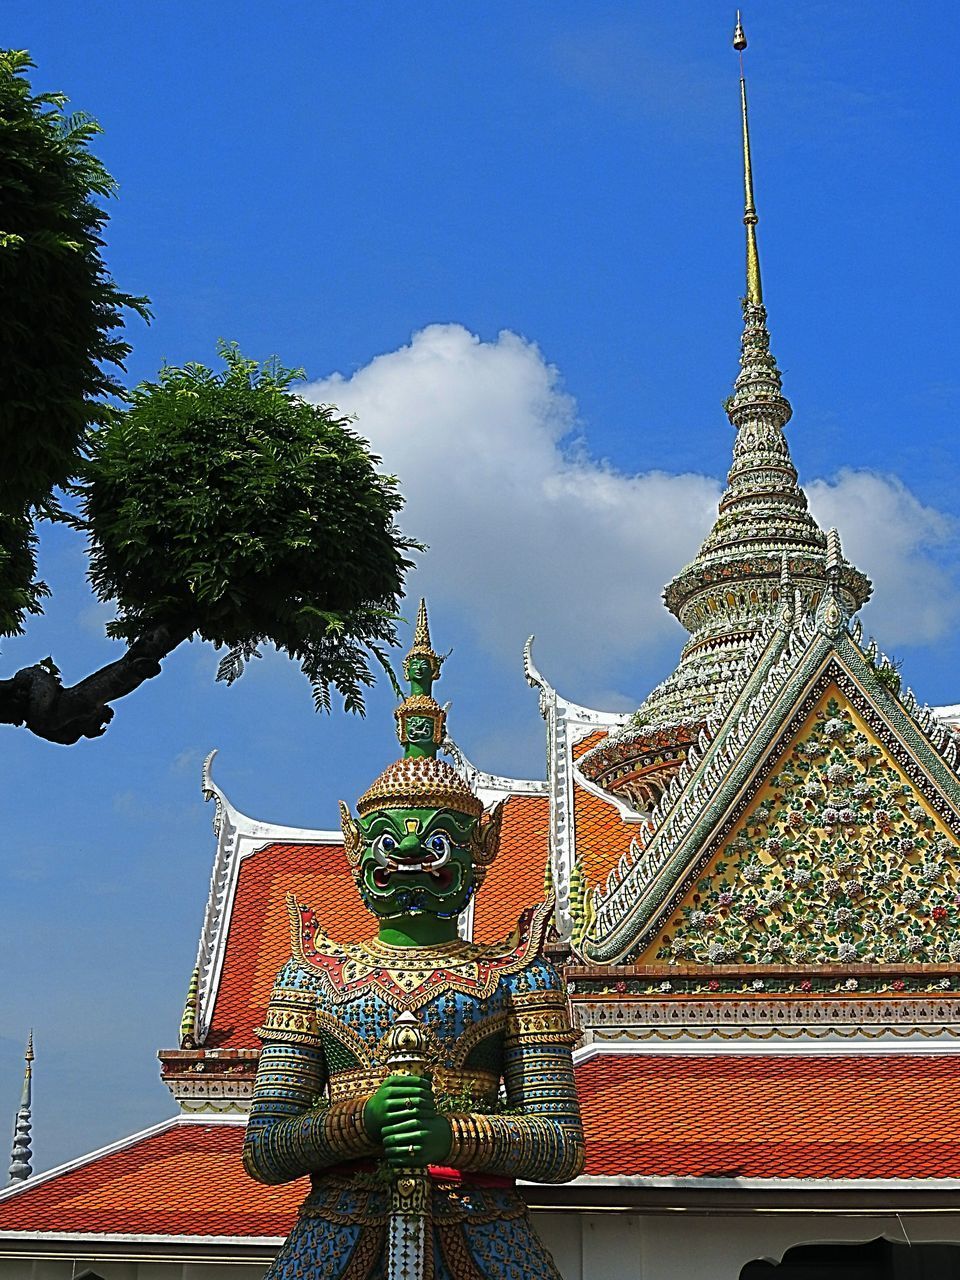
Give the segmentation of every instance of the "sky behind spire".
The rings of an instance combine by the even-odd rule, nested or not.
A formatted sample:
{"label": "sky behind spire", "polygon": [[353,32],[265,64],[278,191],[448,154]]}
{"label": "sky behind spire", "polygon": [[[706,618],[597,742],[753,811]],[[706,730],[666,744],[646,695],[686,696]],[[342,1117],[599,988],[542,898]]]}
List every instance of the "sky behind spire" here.
{"label": "sky behind spire", "polygon": [[[131,378],[154,377],[161,360],[213,362],[217,337],[236,338],[246,353],[307,368],[311,395],[352,411],[409,496],[402,527],[431,545],[409,587],[408,621],[425,593],[435,634],[454,651],[443,672],[458,742],[479,766],[500,772],[542,773],[543,732],[519,662],[524,636],[537,632],[537,665],[572,699],[631,709],[675,666],[685,634],[660,603],[660,590],[694,554],[714,520],[734,441],[722,405],[737,373],[743,282],[743,194],[738,66],[730,46],[733,16],[702,0],[675,7],[559,0],[469,5],[264,7],[249,1],[11,4],[5,7],[5,42],[32,50],[37,89],[63,89],[106,128],[97,149],[121,184],[108,232],[108,259],[122,288],[152,296],[154,325],[132,324]],[[952,2],[930,0],[905,24],[902,6],[880,0],[864,24],[861,0],[766,1],[745,7],[752,152],[769,324],[794,417],[785,431],[818,525],[840,527],[845,555],[876,584],[864,617],[923,701],[960,702],[957,587],[956,148],[960,111],[953,88],[960,16]],[[7,1001],[0,1036],[0,1101],[12,1115],[21,1089],[23,1036],[31,1022],[44,1049],[33,1098],[36,1165],[41,1168],[170,1114],[153,1050],[176,1041],[214,849],[198,783],[203,754],[218,745],[217,777],[237,806],[263,819],[334,827],[338,797],[352,802],[396,750],[388,687],[377,689],[367,721],[314,715],[308,688],[288,662],[267,656],[232,689],[214,685],[215,655],[189,644],[167,661],[164,675],[122,702],[104,740],[64,750],[9,728],[0,735],[5,817],[0,886],[16,927],[0,938]],[[70,680],[111,656],[102,610],[77,580],[83,557],[73,536],[61,529],[44,541],[42,571],[57,593],[48,616],[3,648],[5,669],[52,654]]]}

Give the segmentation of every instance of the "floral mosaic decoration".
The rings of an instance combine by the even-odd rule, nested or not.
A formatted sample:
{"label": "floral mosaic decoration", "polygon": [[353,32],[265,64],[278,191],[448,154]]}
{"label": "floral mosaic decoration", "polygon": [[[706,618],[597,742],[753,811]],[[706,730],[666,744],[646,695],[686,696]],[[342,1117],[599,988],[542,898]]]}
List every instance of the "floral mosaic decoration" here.
{"label": "floral mosaic decoration", "polygon": [[937,826],[898,767],[856,726],[847,707],[832,697],[789,755],[712,870],[662,938],[656,959],[715,964],[738,963],[786,964],[934,962],[960,961],[960,847]]}

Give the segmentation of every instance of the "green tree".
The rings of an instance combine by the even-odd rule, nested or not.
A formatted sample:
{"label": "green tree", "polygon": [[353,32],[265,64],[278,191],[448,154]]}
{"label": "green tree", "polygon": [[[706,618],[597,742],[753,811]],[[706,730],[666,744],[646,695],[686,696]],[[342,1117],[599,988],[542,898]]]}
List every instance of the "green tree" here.
{"label": "green tree", "polygon": [[73,476],[87,431],[103,422],[111,411],[106,397],[123,391],[115,375],[131,348],[120,336],[125,308],[147,316],[146,300],[119,291],[101,259],[102,235],[108,216],[98,202],[115,193],[115,181],[88,148],[100,127],[88,116],[64,114],[64,94],[33,94],[25,73],[33,66],[26,52],[0,50],[0,478],[0,631],[20,632],[26,614],[41,612],[45,587],[35,579],[35,518],[57,511],[52,491]]}
{"label": "green tree", "polygon": [[[298,661],[312,686],[317,708],[329,708],[333,688],[350,710],[363,711],[363,687],[373,683],[372,660],[389,669],[385,648],[396,641],[394,623],[413,544],[394,524],[402,502],[395,479],[377,472],[379,461],[333,407],[311,405],[289,391],[297,371],[245,359],[233,344],[221,344],[222,372],[197,364],[163,369],[157,381],[126,392],[115,376],[130,348],[118,335],[125,307],[147,316],[145,300],[119,291],[103,265],[101,233],[108,217],[95,200],[114,193],[114,181],[87,148],[99,127],[87,117],[64,115],[62,94],[32,95],[24,73],[32,65],[25,53],[0,54],[0,635],[20,633],[27,614],[41,612],[46,587],[35,578],[36,521],[46,518],[65,520],[86,533],[93,589],[118,612],[107,631],[127,645],[121,657],[68,688],[51,658],[0,680],[0,720],[64,745],[102,734],[114,714],[110,705],[159,672],[161,660],[194,636],[226,648],[217,677],[232,683],[264,643],[272,643]],[[58,489],[69,494],[68,513],[57,502]]]}
{"label": "green tree", "polygon": [[334,408],[307,403],[288,389],[300,372],[243,358],[234,344],[220,344],[226,368],[219,374],[200,364],[163,368],[158,381],[134,388],[128,408],[114,413],[89,439],[77,480],[69,486],[80,511],[72,522],[89,536],[90,579],[101,600],[114,603],[118,613],[107,633],[128,643],[125,655],[68,689],[51,662],[28,667],[0,684],[0,720],[22,724],[52,741],[67,743],[101,734],[114,714],[109,704],[160,672],[160,660],[193,636],[227,648],[217,676],[231,684],[265,643],[272,643],[301,664],[319,708],[329,709],[331,687],[342,695],[347,710],[363,711],[362,688],[374,682],[370,658],[390,671],[385,649],[396,642],[395,621],[412,542],[394,524],[403,502],[395,479],[377,472],[377,459]]}

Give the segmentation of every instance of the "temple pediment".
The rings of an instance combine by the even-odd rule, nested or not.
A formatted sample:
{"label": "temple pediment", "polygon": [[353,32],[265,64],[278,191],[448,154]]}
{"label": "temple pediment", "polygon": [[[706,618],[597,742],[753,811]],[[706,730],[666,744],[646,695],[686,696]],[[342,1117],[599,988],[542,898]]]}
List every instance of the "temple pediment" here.
{"label": "temple pediment", "polygon": [[580,948],[588,960],[605,964],[639,960],[703,964],[949,961],[960,887],[960,791],[954,738],[909,692],[901,693],[895,671],[838,616],[821,607],[817,616],[772,627],[751,677],[720,723],[706,729],[653,816],[649,833],[634,843],[628,868],[617,868],[592,903],[592,925]]}
{"label": "temple pediment", "polygon": [[778,755],[770,760],[755,795],[646,950],[643,959],[716,964],[944,963],[960,958],[960,935],[957,930],[960,860],[955,831],[934,807],[903,754],[896,756],[838,681],[831,680]]}

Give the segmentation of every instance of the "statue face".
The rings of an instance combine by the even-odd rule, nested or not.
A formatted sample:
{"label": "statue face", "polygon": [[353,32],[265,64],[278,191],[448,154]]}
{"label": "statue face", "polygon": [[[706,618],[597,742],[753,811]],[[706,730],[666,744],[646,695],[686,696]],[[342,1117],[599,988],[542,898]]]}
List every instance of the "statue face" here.
{"label": "statue face", "polygon": [[468,903],[476,887],[476,874],[471,845],[476,819],[450,809],[380,809],[357,821],[363,848],[360,857],[358,884],[365,905],[382,920],[405,915],[429,914],[442,918],[452,918],[459,914]]}
{"label": "statue face", "polygon": [[411,656],[406,665],[406,673],[408,680],[422,686],[428,683],[434,676],[433,665],[429,659],[420,655]]}

